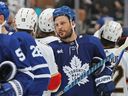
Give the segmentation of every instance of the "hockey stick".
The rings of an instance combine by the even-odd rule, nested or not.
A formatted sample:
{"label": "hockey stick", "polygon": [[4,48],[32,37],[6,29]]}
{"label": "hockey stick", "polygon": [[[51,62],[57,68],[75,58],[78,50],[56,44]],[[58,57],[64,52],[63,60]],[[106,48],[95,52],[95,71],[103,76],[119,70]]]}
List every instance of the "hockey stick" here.
{"label": "hockey stick", "polygon": [[100,36],[103,30],[104,30],[105,24],[101,27],[101,28],[94,33],[94,36],[100,38],[101,40],[101,36]]}
{"label": "hockey stick", "polygon": [[125,51],[125,49],[123,50],[122,51],[120,55],[118,58],[118,59],[115,64],[116,67],[120,62],[122,58]]}
{"label": "hockey stick", "polygon": [[112,77],[114,75],[117,69],[117,67],[120,62],[122,58],[126,48],[123,50],[122,51],[119,56],[114,66],[113,67],[113,74]]}
{"label": "hockey stick", "polygon": [[[87,76],[88,76],[99,68],[104,64],[106,63],[104,62],[111,61],[115,56],[123,57],[121,55],[124,55],[122,54],[125,48],[128,47],[128,38],[127,38],[124,44],[118,48],[115,52],[110,54],[110,55],[105,58],[107,59],[102,60],[98,63],[96,64],[87,71],[84,71],[81,75],[81,76],[76,79],[71,83],[67,85],[64,89],[57,93],[55,96],[60,96],[69,90],[74,86],[80,81],[86,77]],[[120,56],[119,55],[120,53]]]}

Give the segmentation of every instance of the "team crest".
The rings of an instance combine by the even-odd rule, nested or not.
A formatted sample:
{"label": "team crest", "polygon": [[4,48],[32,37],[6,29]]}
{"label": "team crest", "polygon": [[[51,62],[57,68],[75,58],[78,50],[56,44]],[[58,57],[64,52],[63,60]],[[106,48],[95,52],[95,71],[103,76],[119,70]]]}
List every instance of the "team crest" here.
{"label": "team crest", "polygon": [[[86,64],[86,63],[82,65],[81,62],[83,61],[79,61],[81,60],[76,56],[74,54],[74,56],[71,61],[70,63],[71,67],[69,66],[64,66],[63,68],[64,74],[65,72],[68,77],[68,81],[69,80],[68,84],[71,84],[76,78],[80,77],[81,73],[83,73],[83,71],[86,71],[86,73],[89,69],[89,64]],[[79,82],[78,83],[79,87],[81,85],[79,84],[84,84],[90,81],[86,78],[88,77],[86,77]]]}

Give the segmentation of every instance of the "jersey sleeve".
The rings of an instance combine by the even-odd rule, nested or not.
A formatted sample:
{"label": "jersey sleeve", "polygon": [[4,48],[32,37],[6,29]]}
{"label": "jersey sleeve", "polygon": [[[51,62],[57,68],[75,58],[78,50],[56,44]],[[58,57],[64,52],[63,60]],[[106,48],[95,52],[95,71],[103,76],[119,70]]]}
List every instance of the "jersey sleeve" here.
{"label": "jersey sleeve", "polygon": [[96,37],[94,37],[90,39],[90,41],[94,46],[94,57],[97,57],[95,56],[102,58],[103,59],[107,58],[106,57],[103,46],[99,39]]}
{"label": "jersey sleeve", "polygon": [[[34,75],[34,80],[30,87],[28,88],[27,95],[25,96],[29,96],[28,95],[30,96],[33,95],[38,96],[42,96],[44,90],[47,90],[48,85],[50,77],[51,77],[49,70],[48,65],[43,55],[40,51],[39,48],[38,48],[34,38],[29,34],[26,32],[17,32],[13,34],[12,37],[16,38],[20,41],[21,45],[20,43],[22,51],[25,55],[31,66],[31,71]],[[26,67],[25,69],[23,63],[22,66],[19,67],[23,67],[22,70],[23,73],[26,69]],[[23,58],[24,60],[23,55],[22,57],[20,53],[20,55],[18,54],[18,55],[22,61]],[[18,53],[19,53],[20,52],[16,52]]]}
{"label": "jersey sleeve", "polygon": [[[36,44],[34,44],[34,41],[32,45],[30,45],[30,50],[29,50],[30,52],[29,57],[28,57],[31,62],[32,66],[32,71],[34,74],[34,83],[33,83],[31,88],[29,90],[31,91],[29,91],[30,93],[28,94],[33,95],[41,96],[42,95],[44,90],[47,90],[49,81],[51,77],[48,64],[46,61],[46,60],[40,50]],[[38,86],[36,90],[35,89],[36,86]]]}
{"label": "jersey sleeve", "polygon": [[[111,94],[112,91],[114,91],[115,86],[114,88],[114,83],[112,79],[112,70],[107,66],[110,65],[110,62],[106,62],[105,65],[105,67],[101,73],[95,77],[96,86],[98,87],[99,86],[103,85],[104,87],[104,85],[108,87],[110,89],[105,89],[105,91],[108,90],[109,90]],[[103,47],[103,46],[99,39],[98,38],[94,38],[94,41],[96,41],[92,43],[95,45],[94,52],[94,57],[101,57],[103,59],[107,58],[106,57]],[[104,89],[102,90],[104,91]]]}
{"label": "jersey sleeve", "polygon": [[31,73],[31,68],[30,63],[25,56],[20,47],[20,44],[18,40],[14,38],[11,38],[9,45],[9,48],[8,48],[10,51],[10,56],[12,60],[16,65],[17,69],[17,72],[15,77],[14,80],[13,80],[9,82],[13,87],[15,91],[18,95],[19,96],[21,96],[18,94],[25,94],[26,91],[28,87],[32,84],[34,76],[32,72]]}

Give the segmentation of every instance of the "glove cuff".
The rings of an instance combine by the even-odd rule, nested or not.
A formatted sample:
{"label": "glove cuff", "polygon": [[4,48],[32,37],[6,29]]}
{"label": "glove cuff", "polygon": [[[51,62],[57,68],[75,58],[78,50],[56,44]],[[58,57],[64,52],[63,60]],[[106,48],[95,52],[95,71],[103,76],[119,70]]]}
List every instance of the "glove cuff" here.
{"label": "glove cuff", "polygon": [[9,82],[12,86],[16,94],[16,96],[23,96],[23,90],[21,85],[20,82],[19,82],[16,80],[11,80],[13,81],[9,81]]}
{"label": "glove cuff", "polygon": [[108,83],[108,82],[112,81],[112,77],[110,75],[106,75],[95,79],[96,85],[97,86],[104,83]]}
{"label": "glove cuff", "polygon": [[11,70],[6,72],[7,73],[4,78],[5,78],[6,81],[8,81],[14,78],[15,75],[17,71],[16,65],[12,62],[10,61],[5,61],[0,64],[1,71],[3,69],[4,70],[8,68],[12,69]]}

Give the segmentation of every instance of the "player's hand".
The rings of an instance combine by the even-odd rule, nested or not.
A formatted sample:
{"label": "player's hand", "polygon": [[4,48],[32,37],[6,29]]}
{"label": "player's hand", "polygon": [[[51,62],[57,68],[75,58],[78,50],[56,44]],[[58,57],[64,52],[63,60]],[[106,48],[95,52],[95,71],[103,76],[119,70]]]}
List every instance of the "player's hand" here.
{"label": "player's hand", "polygon": [[114,82],[108,82],[110,83],[99,84],[101,85],[97,86],[97,91],[99,95],[97,96],[111,96],[111,93],[114,91],[115,87],[115,86]]}
{"label": "player's hand", "polygon": [[16,96],[15,92],[10,83],[3,83],[5,84],[1,84],[0,87],[0,96]]}

